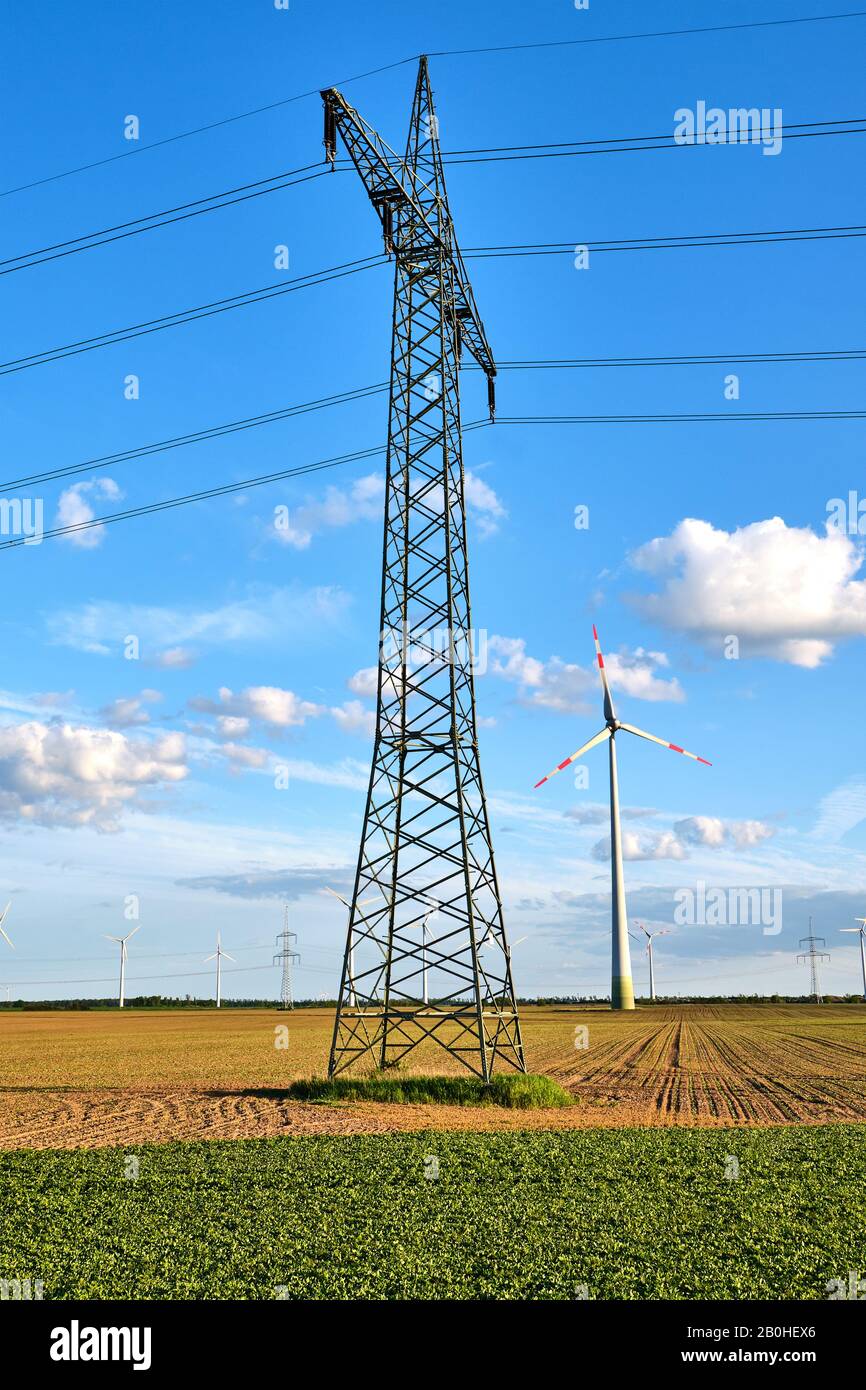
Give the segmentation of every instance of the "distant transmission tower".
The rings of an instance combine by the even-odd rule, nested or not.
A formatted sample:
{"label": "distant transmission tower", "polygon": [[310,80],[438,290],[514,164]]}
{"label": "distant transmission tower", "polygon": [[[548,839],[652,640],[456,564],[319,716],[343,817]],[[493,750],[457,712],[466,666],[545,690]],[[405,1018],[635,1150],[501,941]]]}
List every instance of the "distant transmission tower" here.
{"label": "distant transmission tower", "polygon": [[824,938],[812,935],[812,920],[810,916],[810,933],[807,937],[801,938],[799,943],[801,947],[808,944],[808,949],[797,957],[798,963],[809,960],[811,969],[811,993],[817,1003],[823,1003],[820,988],[818,964],[819,960],[830,960],[829,954],[816,948],[819,946],[823,947],[826,943]]}
{"label": "distant transmission tower", "polygon": [[496,368],[457,243],[447,196],[427,60],[420,58],[405,158],[400,158],[334,88],[324,91],[326,159],[335,162],[339,135],[381,222],[386,251],[394,256],[395,272],[376,730],[370,781],[353,894],[329,1067],[331,1076],[363,1058],[383,1068],[396,1065],[424,1040],[433,1040],[486,1081],[500,1060],[522,1071],[525,1064],[477,743],[458,375],[464,346],[485,374],[492,420]]}
{"label": "distant transmission tower", "polygon": [[273,964],[282,964],[281,995],[281,1008],[285,1010],[292,1010],[294,1006],[293,999],[291,970],[293,965],[300,962],[300,956],[293,948],[292,943],[297,941],[297,934],[288,929],[288,905],[284,909],[284,923],[283,930],[276,938],[276,943],[279,949],[273,958]]}

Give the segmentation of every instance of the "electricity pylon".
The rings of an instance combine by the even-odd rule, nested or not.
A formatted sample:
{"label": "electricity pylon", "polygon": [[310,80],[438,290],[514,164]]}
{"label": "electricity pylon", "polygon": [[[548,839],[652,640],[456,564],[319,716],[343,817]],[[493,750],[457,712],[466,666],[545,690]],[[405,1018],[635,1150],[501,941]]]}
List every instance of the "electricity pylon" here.
{"label": "electricity pylon", "polygon": [[800,940],[800,946],[808,945],[808,949],[797,957],[798,962],[809,960],[811,969],[811,994],[818,1004],[823,1003],[820,988],[818,964],[819,960],[830,960],[829,954],[816,948],[825,945],[825,939],[812,935],[812,920],[810,916],[810,934]]}
{"label": "electricity pylon", "polygon": [[[459,363],[464,345],[487,376],[489,413],[493,419],[495,365],[459,250],[449,209],[426,58],[421,57],[405,156],[402,160],[334,89],[324,90],[326,158],[335,161],[338,133],[377,213],[395,272],[376,730],[371,772],[329,1066],[331,1076],[364,1058],[383,1068],[396,1065],[425,1039],[432,1039],[487,1082],[498,1060],[526,1070],[477,745],[459,391]],[[422,928],[433,901],[437,907],[436,925]]]}
{"label": "electricity pylon", "polygon": [[279,949],[273,958],[273,964],[281,964],[282,968],[281,987],[281,1010],[293,1010],[294,1006],[293,999],[291,969],[293,964],[300,962],[300,956],[293,948],[292,943],[297,941],[297,934],[288,930],[288,905],[284,909],[284,921],[283,930],[276,938],[276,944]]}

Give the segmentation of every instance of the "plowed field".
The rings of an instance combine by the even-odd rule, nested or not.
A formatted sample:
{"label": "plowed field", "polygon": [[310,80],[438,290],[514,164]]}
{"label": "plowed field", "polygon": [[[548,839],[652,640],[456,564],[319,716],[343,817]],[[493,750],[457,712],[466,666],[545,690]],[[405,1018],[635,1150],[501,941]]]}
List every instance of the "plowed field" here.
{"label": "plowed field", "polygon": [[[561,1129],[634,1125],[737,1126],[866,1122],[866,1008],[859,1006],[683,1006],[614,1015],[603,1009],[526,1008],[524,1030],[529,1070],[550,1074],[568,1088],[579,1103],[570,1110],[523,1112],[421,1105],[309,1104],[288,1099],[284,1088],[292,1080],[324,1072],[332,1023],[329,1010],[302,1010],[288,1016],[263,1011],[0,1014],[0,1148],[126,1145],[165,1140],[391,1132],[428,1129]],[[438,1049],[418,1054],[415,1072],[457,1070],[447,1054]],[[276,1047],[275,1028],[288,1026],[287,1047]]]}

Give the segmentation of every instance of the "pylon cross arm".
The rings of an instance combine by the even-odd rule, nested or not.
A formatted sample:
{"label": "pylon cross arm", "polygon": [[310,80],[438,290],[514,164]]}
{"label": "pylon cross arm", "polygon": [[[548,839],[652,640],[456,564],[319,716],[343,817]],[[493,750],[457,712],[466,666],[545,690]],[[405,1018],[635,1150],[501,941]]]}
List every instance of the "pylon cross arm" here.
{"label": "pylon cross arm", "polygon": [[336,88],[321,91],[325,112],[325,134],[326,156],[333,162],[336,155],[336,134],[339,133],[381,222],[387,251],[399,250],[401,214],[410,213],[406,220],[412,225],[412,239],[417,245],[417,230],[419,223],[448,262],[453,280],[452,309],[463,343],[490,380],[496,375],[496,367],[465,268],[452,228],[446,241],[431,223],[415,195],[403,161],[345,99]]}

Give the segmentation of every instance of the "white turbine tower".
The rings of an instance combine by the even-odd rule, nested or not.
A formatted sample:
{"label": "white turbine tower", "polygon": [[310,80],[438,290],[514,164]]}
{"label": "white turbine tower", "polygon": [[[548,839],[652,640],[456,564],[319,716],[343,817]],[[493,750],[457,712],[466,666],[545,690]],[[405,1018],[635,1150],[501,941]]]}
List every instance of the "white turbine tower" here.
{"label": "white turbine tower", "polygon": [[127,944],[131,937],[141,928],[137,926],[132,931],[122,938],[106,934],[105,938],[121,945],[120,964],[119,997],[119,1008],[124,1008],[125,969],[127,958]]}
{"label": "white turbine tower", "polygon": [[3,925],[6,919],[11,906],[11,901],[7,903],[7,904],[0,915],[0,933],[11,949],[15,949],[14,945],[5,930]]}
{"label": "white turbine tower", "polygon": [[864,1002],[866,1002],[866,945],[864,945],[864,938],[866,938],[866,918],[853,919],[861,924],[857,927],[840,929],[840,931],[848,933],[858,933],[859,937]]}
{"label": "white turbine tower", "polygon": [[650,994],[651,1001],[656,1001],[655,989],[653,955],[653,939],[658,936],[671,933],[669,929],[663,929],[656,932],[650,933],[642,922],[636,922],[636,925],[640,927],[647,939],[647,945],[646,950],[649,963],[649,972]]}
{"label": "white turbine tower", "polygon": [[216,959],[217,963],[216,970],[216,1008],[221,1008],[221,961],[223,957],[235,963],[235,959],[222,949],[220,933],[218,929],[216,952],[205,958],[204,959],[204,964]]}
{"label": "white turbine tower", "polygon": [[[355,982],[355,943],[354,931],[349,945],[348,962],[349,1007],[353,1009],[356,1005]],[[333,889],[327,886],[322,890],[332,895],[345,906],[351,917],[352,908],[350,903]],[[358,903],[356,907],[361,908],[371,904],[376,900],[371,897]],[[364,915],[360,914],[362,923]]]}
{"label": "white turbine tower", "polygon": [[598,744],[607,741],[609,746],[612,904],[612,958],[611,1009],[631,1010],[635,1007],[628,938],[623,866],[615,735],[623,731],[648,740],[709,766],[707,760],[663,739],[617,719],[615,713],[597,632],[593,625],[593,634],[603,692],[604,728],[535,784],[536,789]]}

